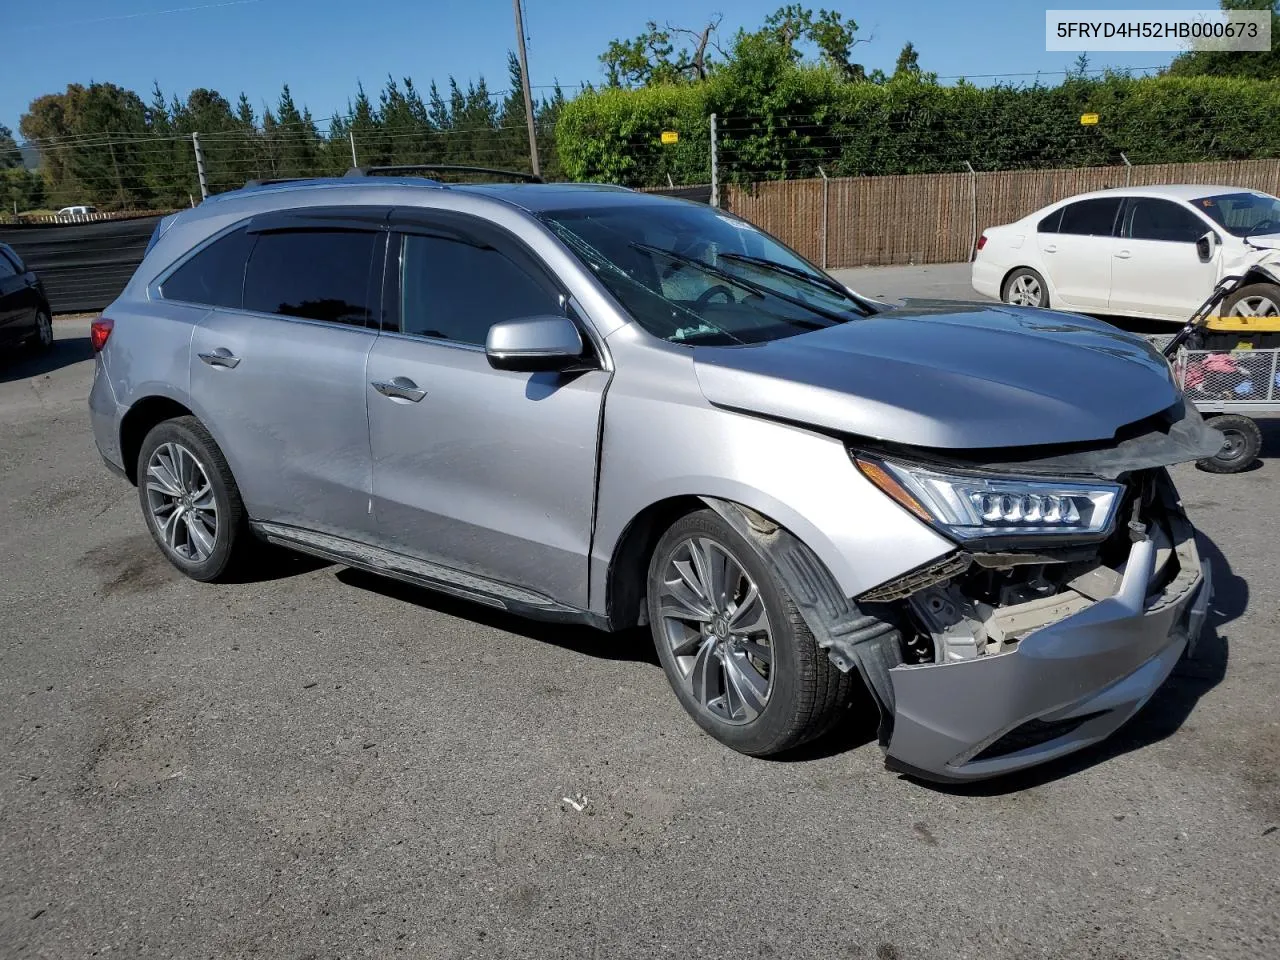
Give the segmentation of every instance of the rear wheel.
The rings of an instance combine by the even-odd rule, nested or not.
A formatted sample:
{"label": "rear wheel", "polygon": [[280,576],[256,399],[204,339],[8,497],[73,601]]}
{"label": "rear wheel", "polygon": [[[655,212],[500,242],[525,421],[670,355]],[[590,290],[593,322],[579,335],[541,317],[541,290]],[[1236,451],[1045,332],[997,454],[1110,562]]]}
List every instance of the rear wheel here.
{"label": "rear wheel", "polygon": [[138,457],[137,472],[140,503],[149,529],[165,556],[183,573],[198,581],[215,581],[229,576],[241,562],[248,541],[252,540],[240,494],[222,452],[199,420],[190,416],[165,421],[152,428],[143,441]]}
{"label": "rear wheel", "polygon": [[47,310],[42,308],[37,311],[36,322],[36,334],[30,338],[29,345],[34,351],[45,352],[52,348],[54,339],[51,317]]}
{"label": "rear wheel", "polygon": [[1257,423],[1249,417],[1238,415],[1221,415],[1208,419],[1209,425],[1223,434],[1223,446],[1216,456],[1198,461],[1197,466],[1204,471],[1217,474],[1231,474],[1240,472],[1250,467],[1260,454],[1262,442],[1261,432]]}
{"label": "rear wheel", "polygon": [[713,511],[703,510],[679,519],[660,540],[651,559],[648,577],[648,606],[651,628],[661,663],[680,702],[700,726],[719,741],[747,755],[766,756],[782,752],[817,737],[831,727],[849,696],[851,682],[817,645],[789,595],[751,545]]}
{"label": "rear wheel", "polygon": [[1002,301],[1013,305],[1043,308],[1049,305],[1048,289],[1043,277],[1034,269],[1023,267],[1012,272],[1006,279],[1002,292]]}

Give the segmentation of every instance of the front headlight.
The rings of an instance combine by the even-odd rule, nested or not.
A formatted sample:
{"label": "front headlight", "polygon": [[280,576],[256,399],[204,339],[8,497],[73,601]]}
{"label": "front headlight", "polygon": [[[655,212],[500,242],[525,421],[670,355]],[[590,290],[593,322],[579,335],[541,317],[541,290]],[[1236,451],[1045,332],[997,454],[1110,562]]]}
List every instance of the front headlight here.
{"label": "front headlight", "polygon": [[858,468],[876,486],[915,515],[942,528],[955,537],[964,540],[1010,536],[1101,536],[1110,530],[1123,490],[1120,485],[1101,481],[1084,483],[1011,478],[990,478],[978,475],[945,473],[913,464],[854,456]]}

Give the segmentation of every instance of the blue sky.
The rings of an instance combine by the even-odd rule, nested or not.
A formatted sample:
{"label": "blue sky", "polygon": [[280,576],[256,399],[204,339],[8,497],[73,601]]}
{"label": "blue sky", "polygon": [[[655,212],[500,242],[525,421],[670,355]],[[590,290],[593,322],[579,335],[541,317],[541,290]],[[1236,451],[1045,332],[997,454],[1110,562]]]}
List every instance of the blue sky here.
{"label": "blue sky", "polygon": [[[413,77],[420,89],[453,73],[461,82],[483,74],[494,91],[506,87],[505,56],[515,41],[511,0],[364,0],[45,0],[27,3],[5,0],[4,82],[0,85],[0,122],[17,132],[19,117],[33,98],[75,82],[110,81],[139,91],[146,99],[155,80],[170,94],[202,86],[217,89],[234,102],[241,90],[258,106],[275,100],[284,82],[319,120],[344,109],[359,79],[374,93],[388,75]],[[1060,76],[1075,55],[1044,51],[1044,9],[1073,6],[1060,0],[1049,4],[1004,0],[918,0],[911,2],[827,3],[855,20],[867,42],[856,49],[866,66],[890,69],[903,43],[912,41],[920,53],[921,66],[944,77],[1007,74]],[[598,56],[611,38],[639,34],[647,19],[699,26],[717,11],[725,14],[722,36],[727,39],[740,26],[754,26],[785,0],[525,0],[531,79],[538,86],[558,80],[568,88],[601,78]],[[1121,4],[1077,0],[1075,7],[1211,8],[1213,0],[1126,0]],[[1167,62],[1168,54],[1093,54],[1092,66],[1153,66]]]}

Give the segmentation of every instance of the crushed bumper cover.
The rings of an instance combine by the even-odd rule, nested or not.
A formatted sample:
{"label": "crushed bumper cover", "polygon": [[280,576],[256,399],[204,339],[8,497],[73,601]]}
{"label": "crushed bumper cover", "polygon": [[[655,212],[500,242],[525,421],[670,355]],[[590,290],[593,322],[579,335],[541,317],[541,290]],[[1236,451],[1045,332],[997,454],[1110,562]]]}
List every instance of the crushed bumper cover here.
{"label": "crushed bumper cover", "polygon": [[1157,550],[1150,539],[1133,544],[1118,591],[1079,612],[1026,635],[1015,650],[960,662],[894,666],[889,672],[893,690],[894,719],[885,762],[891,768],[930,780],[962,781],[983,779],[1032,766],[1090,745],[1110,735],[1138,711],[1165,680],[1185,650],[1195,642],[1207,615],[1212,590],[1208,566],[1199,559],[1191,526],[1178,511],[1170,515],[1178,573],[1162,587],[1153,590]]}

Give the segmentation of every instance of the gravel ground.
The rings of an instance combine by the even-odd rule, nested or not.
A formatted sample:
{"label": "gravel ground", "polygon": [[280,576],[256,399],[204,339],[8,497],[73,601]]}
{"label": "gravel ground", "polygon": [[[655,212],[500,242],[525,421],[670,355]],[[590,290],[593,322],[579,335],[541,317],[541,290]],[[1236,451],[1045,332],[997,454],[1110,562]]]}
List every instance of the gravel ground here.
{"label": "gravel ground", "polygon": [[1175,473],[1219,582],[1211,634],[1137,718],[1108,744],[1030,775],[963,790],[933,788],[886,772],[865,714],[855,710],[835,736],[785,763],[736,756],[697,731],[671,694],[646,637],[532,624],[332,566],[281,557],[259,581],[211,587],[184,580],[161,557],[144,531],[134,490],[102,469],[87,428],[84,402],[91,376],[86,323],[60,323],[52,356],[0,365],[0,917],[0,957],[512,957],[1131,958],[1280,956],[1280,690],[1275,583],[1280,430],[1266,429],[1268,462],[1243,476],[1216,478],[1182,467]]}

